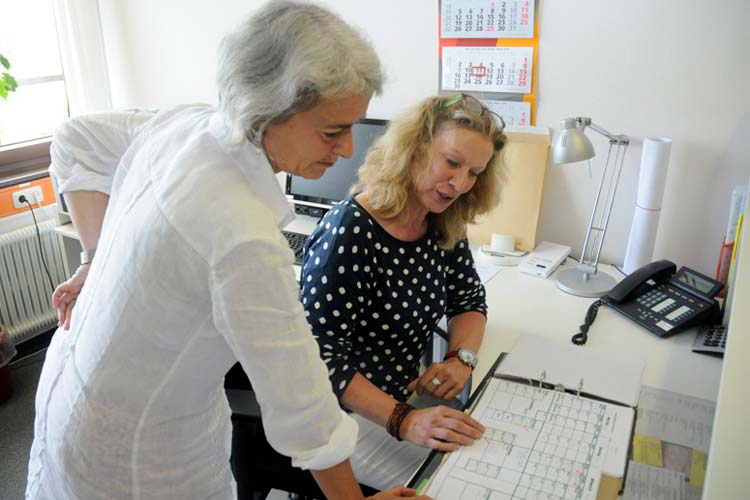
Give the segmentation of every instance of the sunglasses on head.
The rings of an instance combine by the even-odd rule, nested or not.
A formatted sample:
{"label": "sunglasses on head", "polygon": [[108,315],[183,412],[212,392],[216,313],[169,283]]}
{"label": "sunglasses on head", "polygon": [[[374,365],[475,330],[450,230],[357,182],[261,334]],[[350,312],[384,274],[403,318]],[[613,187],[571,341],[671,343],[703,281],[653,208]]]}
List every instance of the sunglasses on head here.
{"label": "sunglasses on head", "polygon": [[487,113],[494,117],[498,126],[504,128],[505,124],[503,119],[496,113],[492,111],[485,106],[475,97],[463,93],[459,93],[443,101],[439,102],[438,109],[440,111],[444,110],[459,103],[463,103],[463,107],[472,114],[483,116]]}

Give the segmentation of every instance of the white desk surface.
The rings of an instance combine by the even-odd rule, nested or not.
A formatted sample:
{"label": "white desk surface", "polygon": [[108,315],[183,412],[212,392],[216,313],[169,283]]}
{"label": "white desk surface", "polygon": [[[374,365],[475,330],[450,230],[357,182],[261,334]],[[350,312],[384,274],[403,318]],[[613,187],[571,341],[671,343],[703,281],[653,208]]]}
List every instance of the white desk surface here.
{"label": "white desk surface", "polygon": [[[521,273],[514,267],[507,267],[485,284],[488,301],[488,321],[484,340],[480,352],[480,362],[475,371],[476,380],[482,378],[501,351],[509,352],[518,335],[533,334],[566,345],[571,345],[571,337],[578,332],[589,306],[595,299],[572,296],[558,289],[554,278],[559,269],[548,279],[539,278]],[[646,363],[642,384],[714,401],[717,397],[721,368],[721,359],[691,352],[696,329],[691,329],[667,338],[660,338],[608,308],[603,306],[588,333],[588,342],[582,349],[589,346],[604,348],[624,356],[644,356]],[[622,275],[611,266],[603,265],[599,268],[620,280]],[[561,269],[575,267],[575,262],[569,258]]]}
{"label": "white desk surface", "polygon": [[77,240],[79,239],[78,233],[72,223],[69,222],[55,227],[54,231],[63,236],[66,237]]}

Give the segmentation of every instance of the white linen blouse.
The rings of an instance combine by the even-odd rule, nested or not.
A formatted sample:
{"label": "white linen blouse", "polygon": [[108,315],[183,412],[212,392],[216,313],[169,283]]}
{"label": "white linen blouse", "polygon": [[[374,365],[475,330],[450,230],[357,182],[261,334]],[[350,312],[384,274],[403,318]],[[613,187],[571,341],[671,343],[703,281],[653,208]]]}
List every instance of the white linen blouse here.
{"label": "white linen blouse", "polygon": [[35,435],[29,467],[27,498],[140,499],[232,498],[234,488],[229,462],[230,412],[223,389],[223,375],[239,359],[256,392],[269,442],[301,468],[321,469],[342,462],[354,451],[357,424],[341,411],[306,321],[292,267],[293,256],[279,230],[293,215],[263,152],[247,142],[230,144],[221,115],[209,106],[187,106],[155,114],[144,112],[112,112],[73,118],[60,127],[53,140],[51,171],[60,179],[60,191],[93,190],[110,194],[104,225],[90,273],[73,312],[70,331],[56,331],[44,364],[36,399]]}

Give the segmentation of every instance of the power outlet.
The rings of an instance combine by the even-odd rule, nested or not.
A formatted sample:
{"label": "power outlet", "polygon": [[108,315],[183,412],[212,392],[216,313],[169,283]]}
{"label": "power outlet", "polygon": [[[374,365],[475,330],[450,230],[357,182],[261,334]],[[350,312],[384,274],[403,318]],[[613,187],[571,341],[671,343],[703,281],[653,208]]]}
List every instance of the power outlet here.
{"label": "power outlet", "polygon": [[21,209],[28,207],[28,205],[24,202],[20,201],[21,196],[25,196],[29,203],[35,205],[43,202],[44,200],[42,188],[39,186],[32,186],[32,187],[14,192],[12,194],[14,208]]}

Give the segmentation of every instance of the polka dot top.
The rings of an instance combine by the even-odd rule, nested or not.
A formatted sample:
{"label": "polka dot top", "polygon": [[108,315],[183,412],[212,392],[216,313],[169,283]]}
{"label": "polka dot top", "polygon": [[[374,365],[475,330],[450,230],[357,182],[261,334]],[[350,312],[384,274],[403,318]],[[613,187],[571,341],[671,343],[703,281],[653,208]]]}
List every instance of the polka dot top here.
{"label": "polka dot top", "polygon": [[450,318],[467,311],[476,311],[486,315],[485,290],[476,272],[467,240],[460,241],[451,252],[440,249],[433,234],[429,233],[418,241],[407,242],[396,239],[383,229],[352,196],[337,205],[326,214],[307,241],[301,275],[302,299],[310,325],[328,369],[334,392],[340,399],[351,379],[358,372],[395,399],[405,401],[408,397],[407,385],[418,376],[419,361],[431,340],[433,330],[444,314]]}

